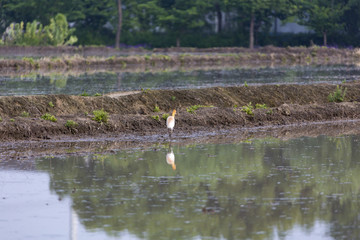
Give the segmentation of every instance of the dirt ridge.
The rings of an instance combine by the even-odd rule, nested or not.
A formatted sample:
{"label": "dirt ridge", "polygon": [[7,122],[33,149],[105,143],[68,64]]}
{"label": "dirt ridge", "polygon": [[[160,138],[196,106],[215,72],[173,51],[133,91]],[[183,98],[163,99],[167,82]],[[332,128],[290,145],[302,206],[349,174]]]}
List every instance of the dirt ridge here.
{"label": "dirt ridge", "polygon": [[[163,115],[170,113],[172,109],[177,109],[176,122],[176,132],[207,131],[236,128],[264,126],[281,126],[291,124],[356,119],[360,119],[360,82],[341,83],[341,87],[347,89],[344,103],[330,103],[327,96],[335,91],[336,85],[324,84],[298,85],[294,84],[224,87],[216,87],[200,89],[168,90],[144,90],[125,95],[114,93],[99,97],[91,97],[60,95],[14,96],[6,96],[0,97],[0,115],[2,119],[0,123],[0,138],[4,141],[36,139],[60,139],[70,136],[74,138],[89,137],[95,137],[101,135],[114,135],[131,134],[168,136]],[[109,121],[105,123],[99,123],[93,120],[93,111],[102,109],[109,113]],[[266,104],[266,109],[252,109],[252,115],[241,110],[243,106],[249,106],[250,102],[254,108],[256,104]],[[53,114],[57,119],[57,123],[41,119],[41,116],[46,113]],[[65,123],[69,120],[75,121],[78,125],[66,128]],[[191,111],[190,106],[198,105],[199,109]]]}

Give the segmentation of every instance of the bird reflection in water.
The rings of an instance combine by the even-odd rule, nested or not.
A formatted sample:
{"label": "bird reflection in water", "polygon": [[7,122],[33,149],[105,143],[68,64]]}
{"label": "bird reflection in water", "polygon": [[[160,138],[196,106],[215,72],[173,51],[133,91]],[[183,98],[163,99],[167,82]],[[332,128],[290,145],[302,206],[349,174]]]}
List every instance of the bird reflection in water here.
{"label": "bird reflection in water", "polygon": [[171,143],[170,143],[167,155],[166,156],[166,162],[170,165],[171,165],[173,170],[176,170],[175,160],[175,156],[173,152],[173,150],[171,146]]}

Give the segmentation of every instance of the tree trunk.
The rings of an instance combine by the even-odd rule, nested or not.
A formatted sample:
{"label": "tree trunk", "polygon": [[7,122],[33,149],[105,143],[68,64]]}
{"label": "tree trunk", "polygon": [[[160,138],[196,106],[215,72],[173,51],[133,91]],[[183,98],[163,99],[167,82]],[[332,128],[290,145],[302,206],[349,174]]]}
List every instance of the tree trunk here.
{"label": "tree trunk", "polygon": [[250,25],[249,36],[250,34],[249,39],[249,48],[252,49],[254,48],[254,27],[255,19],[255,15],[253,12],[251,15]]}
{"label": "tree trunk", "polygon": [[325,30],[323,33],[323,42],[324,46],[327,46],[327,34]]}
{"label": "tree trunk", "polygon": [[221,9],[219,4],[216,4],[215,6],[217,14],[217,33],[221,33],[222,31],[222,14]]}
{"label": "tree trunk", "polygon": [[117,0],[118,14],[118,23],[117,27],[116,36],[115,48],[120,48],[120,40],[122,25],[122,4],[121,0]]}

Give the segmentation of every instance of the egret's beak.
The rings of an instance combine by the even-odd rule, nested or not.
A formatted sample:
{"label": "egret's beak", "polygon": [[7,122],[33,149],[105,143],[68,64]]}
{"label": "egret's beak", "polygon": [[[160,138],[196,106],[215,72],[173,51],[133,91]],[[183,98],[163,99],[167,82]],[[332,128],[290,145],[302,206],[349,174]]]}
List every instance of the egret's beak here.
{"label": "egret's beak", "polygon": [[172,169],[175,170],[176,170],[176,166],[174,162],[172,165]]}

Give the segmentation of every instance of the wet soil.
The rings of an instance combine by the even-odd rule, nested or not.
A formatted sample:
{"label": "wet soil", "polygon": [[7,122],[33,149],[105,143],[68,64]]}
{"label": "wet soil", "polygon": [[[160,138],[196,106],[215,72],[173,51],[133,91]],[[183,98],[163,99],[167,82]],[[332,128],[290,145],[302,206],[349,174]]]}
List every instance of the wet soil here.
{"label": "wet soil", "polygon": [[186,68],[228,66],[256,66],[260,64],[274,65],[291,64],[358,64],[360,57],[360,52],[356,49],[341,49],[321,47],[316,46],[307,48],[305,47],[297,47],[279,48],[271,46],[263,47],[252,50],[245,48],[208,48],[204,49],[186,48],[152,49],[154,50],[136,49],[117,49],[102,47],[33,47],[11,46],[0,46],[0,56],[4,58],[0,60],[0,74],[8,74],[31,71],[35,70],[44,72],[49,71],[63,71],[68,70],[75,71],[98,70],[117,71],[146,70],[176,68]]}
{"label": "wet soil", "polygon": [[[131,140],[135,136],[139,137],[140,141],[168,139],[165,121],[165,114],[170,114],[173,109],[177,110],[174,138],[178,136],[190,136],[194,133],[211,133],[217,131],[232,131],[236,129],[242,129],[307,124],[315,122],[333,122],[360,119],[360,81],[341,84],[342,88],[346,89],[345,101],[340,103],[328,102],[328,95],[336,90],[336,85],[326,84],[300,85],[269,85],[207,88],[203,89],[173,90],[145,90],[134,92],[112,93],[104,96],[92,97],[61,95],[11,96],[0,97],[0,138],[2,142],[10,142],[26,140],[39,141],[39,140],[62,141],[66,139],[84,139],[111,138]],[[109,114],[107,122],[98,122],[94,120],[94,111],[102,109]],[[53,122],[40,117],[47,113],[54,115],[58,121]],[[65,126],[68,120],[76,121],[76,126]],[[244,106],[250,106],[250,102],[253,108],[250,113],[245,111]],[[267,108],[256,108],[256,104],[265,104]],[[195,111],[194,105],[198,107]]]}

